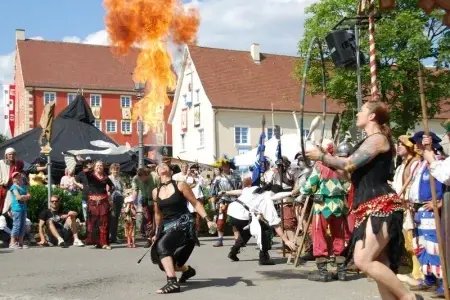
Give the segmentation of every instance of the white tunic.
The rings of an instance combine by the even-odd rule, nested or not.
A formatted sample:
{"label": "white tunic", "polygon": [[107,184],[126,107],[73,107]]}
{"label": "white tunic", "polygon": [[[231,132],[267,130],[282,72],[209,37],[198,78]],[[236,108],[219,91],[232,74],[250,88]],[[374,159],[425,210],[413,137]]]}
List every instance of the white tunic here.
{"label": "white tunic", "polygon": [[438,161],[433,162],[430,166],[430,172],[433,177],[440,182],[444,183],[446,185],[450,185],[450,157],[444,160]]}

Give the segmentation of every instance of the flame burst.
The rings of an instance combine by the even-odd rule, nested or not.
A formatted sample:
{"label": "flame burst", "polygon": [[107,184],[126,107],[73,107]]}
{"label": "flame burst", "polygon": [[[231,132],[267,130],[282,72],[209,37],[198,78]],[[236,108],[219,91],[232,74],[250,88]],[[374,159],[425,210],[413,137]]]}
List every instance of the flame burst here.
{"label": "flame burst", "polygon": [[141,101],[134,105],[132,112],[132,118],[135,122],[141,117],[144,123],[151,128],[156,128],[164,119],[163,112],[166,105],[170,104],[167,92],[175,89],[176,83],[176,77],[172,67],[171,60],[166,43],[170,41],[177,45],[194,43],[200,22],[199,14],[197,10],[193,8],[186,10],[180,0],[103,0],[106,11],[105,23],[114,52],[118,55],[126,55],[133,46],[140,45],[141,51],[137,60],[137,65],[133,73],[133,81],[138,82],[146,82],[146,88],[148,92]]}

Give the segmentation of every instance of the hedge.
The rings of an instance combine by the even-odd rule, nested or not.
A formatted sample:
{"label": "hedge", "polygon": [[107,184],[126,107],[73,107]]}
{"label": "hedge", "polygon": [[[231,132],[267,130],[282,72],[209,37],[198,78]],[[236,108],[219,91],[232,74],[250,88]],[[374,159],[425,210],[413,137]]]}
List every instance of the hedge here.
{"label": "hedge", "polygon": [[[28,217],[32,223],[38,223],[40,213],[48,207],[48,199],[47,197],[48,193],[47,186],[37,185],[39,186],[31,186],[27,188],[31,196],[31,199],[28,203]],[[62,189],[57,187],[52,189],[52,195],[58,195],[62,201],[63,207],[68,210],[76,211],[80,217],[81,215],[82,217],[81,192],[74,196],[69,194]],[[216,213],[211,209],[210,203],[207,201],[204,202],[205,209],[208,215],[212,219]],[[202,221],[201,232],[203,234],[208,232],[206,222]],[[119,231],[119,237],[122,237],[123,226],[122,223],[122,218],[120,218]],[[232,231],[230,230],[230,226],[227,226],[226,234],[232,234]],[[205,191],[204,189],[204,194],[209,194],[209,188]],[[227,224],[229,221],[227,219]]]}
{"label": "hedge", "polygon": [[[28,203],[28,217],[32,223],[36,223],[39,221],[39,217],[40,213],[48,207],[48,193],[47,186],[38,185],[28,187],[28,191],[31,195],[31,199]],[[62,202],[64,208],[72,211],[76,211],[80,215],[82,215],[81,196],[81,192],[74,196],[69,194],[62,189],[57,187],[52,189],[52,195],[58,195]]]}

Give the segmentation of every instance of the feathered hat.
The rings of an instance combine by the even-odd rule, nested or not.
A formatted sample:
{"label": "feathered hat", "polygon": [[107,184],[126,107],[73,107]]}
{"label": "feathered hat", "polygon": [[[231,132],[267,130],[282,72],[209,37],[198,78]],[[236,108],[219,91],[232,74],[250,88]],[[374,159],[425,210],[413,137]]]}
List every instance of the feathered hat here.
{"label": "feathered hat", "polygon": [[224,155],[215,162],[214,167],[218,168],[222,168],[224,166],[222,165],[228,164],[232,170],[236,169],[236,167],[233,159],[229,159],[227,155],[224,154]]}

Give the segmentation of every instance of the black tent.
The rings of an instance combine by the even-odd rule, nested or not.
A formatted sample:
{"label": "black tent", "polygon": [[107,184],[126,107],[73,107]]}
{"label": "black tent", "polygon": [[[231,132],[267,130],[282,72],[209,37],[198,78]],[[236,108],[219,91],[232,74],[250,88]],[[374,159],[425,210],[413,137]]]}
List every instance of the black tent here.
{"label": "black tent", "polygon": [[[90,108],[82,95],[78,95],[74,101],[69,105],[55,118],[52,128],[52,135],[51,146],[52,150],[50,154],[52,163],[52,178],[57,180],[64,175],[65,164],[62,152],[70,150],[90,149],[95,150],[105,150],[91,145],[89,141],[100,140],[119,145],[93,125],[95,119]],[[0,146],[0,153],[3,159],[5,150],[9,147],[13,147],[16,151],[18,159],[22,160],[26,163],[31,164],[40,154],[41,149],[39,141],[42,129],[40,126],[24,133],[9,140]],[[119,155],[99,155],[95,154],[89,155],[92,160],[100,159],[107,165],[118,162],[121,166],[121,171],[127,173],[131,173],[136,170],[137,162],[137,156],[131,151],[127,153]]]}

